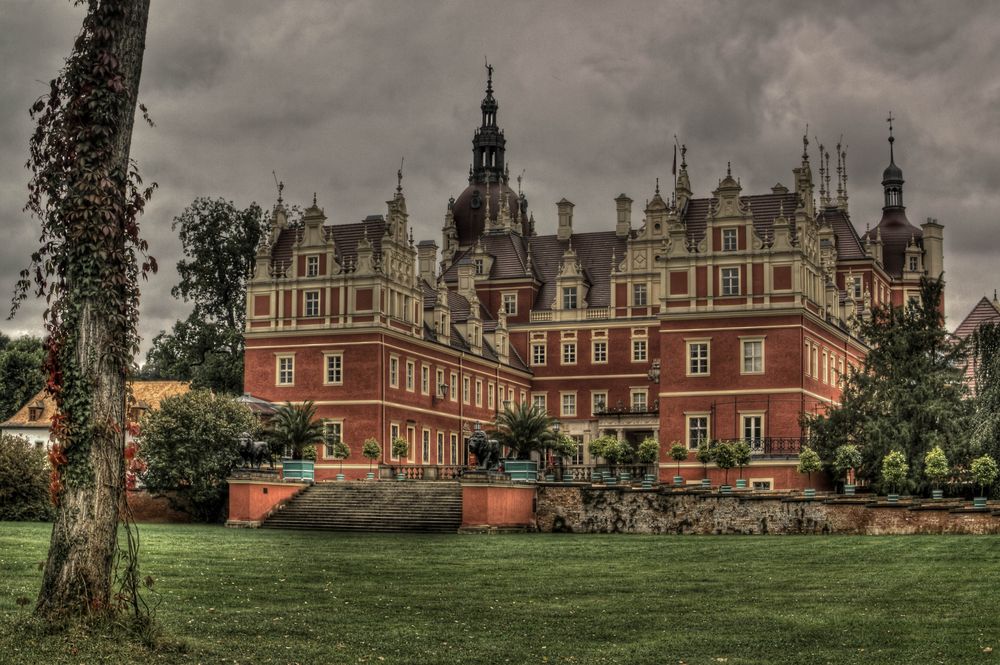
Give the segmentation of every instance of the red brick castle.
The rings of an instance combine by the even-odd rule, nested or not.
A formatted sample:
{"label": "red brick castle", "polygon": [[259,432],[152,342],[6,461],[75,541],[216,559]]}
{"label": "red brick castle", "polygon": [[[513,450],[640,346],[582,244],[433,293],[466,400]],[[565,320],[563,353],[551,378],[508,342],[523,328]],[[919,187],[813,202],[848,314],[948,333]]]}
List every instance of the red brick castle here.
{"label": "red brick castle", "polygon": [[[804,438],[799,416],[838,401],[841,376],[860,363],[867,349],[854,333],[852,321],[880,303],[902,304],[917,293],[920,276],[942,274],[943,227],[932,219],[917,227],[908,221],[903,203],[903,174],[894,161],[890,131],[890,163],[883,175],[885,202],[879,222],[863,236],[857,233],[848,210],[846,153],[837,145],[835,170],[821,145],[816,191],[807,138],[790,188],[778,183],[767,192],[747,195],[729,169],[709,197],[694,198],[683,146],[672,192],[655,191],[635,223],[632,200],[623,193],[615,199],[614,220],[604,232],[574,232],[572,202],[559,200],[554,234],[536,223],[520,185],[511,186],[490,75],[473,139],[473,163],[465,189],[447,204],[441,249],[431,239],[413,243],[401,180],[384,213],[357,222],[330,224],[315,200],[294,223],[280,197],[274,208],[270,235],[260,249],[248,294],[245,387],[252,395],[274,402],[313,400],[325,422],[353,448],[344,472],[362,478],[369,465],[360,454],[362,440],[373,436],[383,444],[382,464],[402,465],[415,477],[450,477],[467,459],[466,440],[477,426],[486,427],[506,402],[530,402],[545,408],[578,443],[578,454],[564,463],[583,468],[591,463],[588,442],[607,432],[634,442],[651,435],[660,441],[660,478],[675,475],[667,450],[678,441],[693,451],[713,439],[746,439],[752,444],[753,462],[743,473],[758,489],[803,486],[795,470],[795,457]],[[340,466],[320,447],[316,479],[332,478]],[[397,435],[412,443],[407,461],[392,458],[389,443]],[[703,470],[692,454],[680,471],[690,481],[700,478]]]}

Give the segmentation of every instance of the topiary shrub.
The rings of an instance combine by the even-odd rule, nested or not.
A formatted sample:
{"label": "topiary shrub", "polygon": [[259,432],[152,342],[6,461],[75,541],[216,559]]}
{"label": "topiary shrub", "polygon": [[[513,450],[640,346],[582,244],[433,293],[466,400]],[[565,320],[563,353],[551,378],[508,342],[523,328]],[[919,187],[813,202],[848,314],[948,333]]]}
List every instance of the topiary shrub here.
{"label": "topiary shrub", "polygon": [[697,460],[703,465],[703,477],[708,479],[708,464],[713,461],[715,454],[715,446],[708,443],[709,442],[702,441],[698,448],[696,455]]}
{"label": "topiary shrub", "polygon": [[860,449],[856,446],[851,444],[846,444],[838,447],[835,451],[832,467],[837,477],[847,483],[847,474],[852,469],[858,469],[862,463],[863,459]]}
{"label": "topiary shrub", "polygon": [[822,465],[820,457],[812,448],[805,447],[800,451],[797,469],[798,473],[803,473],[807,475],[808,482],[811,486],[811,473],[820,471]]}
{"label": "topiary shrub", "polygon": [[980,487],[982,492],[982,496],[986,496],[989,488],[996,481],[998,474],[998,466],[996,461],[989,455],[984,455],[973,460],[970,469],[974,483]]}
{"label": "topiary shrub", "polygon": [[647,437],[639,444],[636,457],[641,464],[649,465],[657,462],[659,455],[659,443],[654,437]]}
{"label": "topiary shrub", "polygon": [[906,480],[909,470],[909,466],[903,453],[898,450],[893,450],[884,457],[882,463],[882,478],[888,489],[892,492],[899,489]]}
{"label": "topiary shrub", "polygon": [[950,471],[947,456],[940,446],[936,446],[926,453],[924,461],[924,475],[931,484],[933,489],[940,489],[941,484],[948,478]]}
{"label": "topiary shrub", "polygon": [[716,466],[724,471],[724,484],[728,486],[728,471],[737,465],[737,456],[733,444],[724,440],[714,447],[714,459]]}
{"label": "topiary shrub", "polygon": [[46,464],[46,453],[44,449],[35,449],[26,438],[4,434],[0,438],[0,521],[51,521],[54,515],[54,508],[50,500],[49,487],[49,471]]}
{"label": "topiary shrub", "polygon": [[378,441],[375,438],[371,437],[364,441],[362,449],[362,456],[369,460],[369,474],[371,471],[373,462],[381,456],[381,448]]}

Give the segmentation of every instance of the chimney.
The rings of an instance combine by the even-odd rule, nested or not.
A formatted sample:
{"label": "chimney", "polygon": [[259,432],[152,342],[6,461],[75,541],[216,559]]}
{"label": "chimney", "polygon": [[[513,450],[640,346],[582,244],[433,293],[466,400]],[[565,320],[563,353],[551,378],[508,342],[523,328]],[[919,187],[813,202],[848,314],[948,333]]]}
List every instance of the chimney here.
{"label": "chimney", "polygon": [[622,193],[615,199],[617,212],[616,236],[620,238],[628,236],[631,229],[631,206],[633,201],[626,194]]}
{"label": "chimney", "polygon": [[419,277],[428,284],[433,285],[436,281],[436,257],[438,248],[436,244],[433,240],[422,240],[417,245]]}
{"label": "chimney", "polygon": [[558,215],[558,221],[557,236],[559,240],[568,240],[572,235],[572,212],[574,204],[564,198],[557,203]]}

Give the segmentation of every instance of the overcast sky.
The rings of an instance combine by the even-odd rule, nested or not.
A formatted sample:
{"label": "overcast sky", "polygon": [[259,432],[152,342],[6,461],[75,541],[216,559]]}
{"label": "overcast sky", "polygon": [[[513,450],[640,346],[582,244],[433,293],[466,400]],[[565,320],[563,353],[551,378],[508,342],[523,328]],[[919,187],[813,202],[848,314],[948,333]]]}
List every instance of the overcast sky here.
{"label": "overcast sky", "polygon": [[[557,201],[564,196],[575,203],[574,225],[579,231],[614,228],[614,197],[623,191],[635,200],[634,223],[657,178],[670,181],[673,135],[686,145],[694,196],[710,195],[730,160],[747,193],[764,193],[777,182],[792,186],[804,128],[832,147],[841,135],[848,148],[850,211],[860,233],[881,218],[880,174],[888,161],[886,115],[896,115],[896,160],[903,170],[908,218],[916,225],[933,216],[944,224],[948,327],[954,328],[979,298],[1000,286],[996,267],[1000,194],[1000,3],[914,2],[508,2],[196,0],[153,0],[140,94],[157,124],[153,129],[137,122],[132,152],[145,178],[160,185],[141,225],[162,270],[143,286],[141,332],[146,342],[189,310],[169,296],[181,248],[170,223],[195,196],[222,196],[243,207],[254,200],[269,209],[276,196],[272,170],[286,183],[285,200],[307,204],[315,190],[331,224],[349,222],[386,210],[401,157],[405,157],[404,188],[416,239],[438,240],[448,199],[464,189],[484,83],[484,55],[495,67],[494,82],[512,175],[524,171],[524,188],[541,233],[554,233]],[[27,181],[28,109],[58,70],[79,29],[83,9],[63,0],[0,0],[0,217],[6,237],[0,247],[0,283],[7,295],[38,240],[37,222],[23,214]],[[27,302],[15,320],[0,325],[9,334],[40,331],[42,306]]]}

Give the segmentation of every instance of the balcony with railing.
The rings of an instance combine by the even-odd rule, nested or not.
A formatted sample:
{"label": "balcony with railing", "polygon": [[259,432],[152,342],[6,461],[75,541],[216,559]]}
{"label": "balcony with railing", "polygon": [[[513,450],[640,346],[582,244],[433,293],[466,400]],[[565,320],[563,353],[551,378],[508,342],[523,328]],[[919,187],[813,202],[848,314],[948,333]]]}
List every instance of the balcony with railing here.
{"label": "balcony with railing", "polygon": [[730,443],[738,443],[745,442],[749,444],[752,458],[790,459],[797,457],[803,447],[808,447],[809,439],[799,437],[763,437],[751,439],[731,439],[715,441],[714,444],[720,443],[724,441]]}
{"label": "balcony with railing", "polygon": [[606,405],[602,408],[595,409],[594,415],[600,419],[609,418],[615,418],[622,419],[628,416],[653,416],[658,417],[659,413],[659,404],[657,399],[649,403],[626,405],[620,399],[615,406]]}

